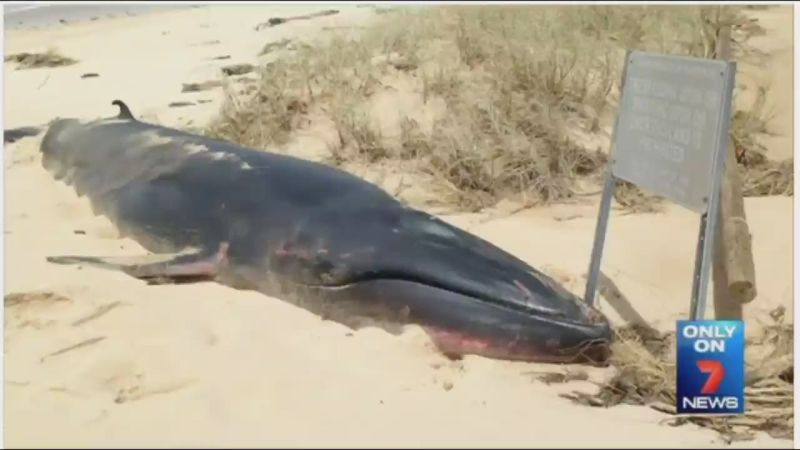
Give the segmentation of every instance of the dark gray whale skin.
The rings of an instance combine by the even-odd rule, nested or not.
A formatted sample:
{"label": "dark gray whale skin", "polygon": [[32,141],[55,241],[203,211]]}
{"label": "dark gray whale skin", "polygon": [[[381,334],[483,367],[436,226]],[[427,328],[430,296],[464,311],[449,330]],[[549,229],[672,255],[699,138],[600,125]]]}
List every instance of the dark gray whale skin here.
{"label": "dark gray whale skin", "polygon": [[241,289],[256,289],[346,324],[355,316],[380,318],[389,323],[417,323],[424,328],[443,353],[453,356],[476,354],[494,358],[549,362],[605,363],[612,334],[607,319],[541,272],[486,241],[426,213],[403,205],[378,187],[344,171],[323,164],[254,149],[136,120],[122,101],[114,102],[121,110],[118,116],[84,123],[74,119],[58,119],[50,125],[42,141],[43,165],[55,178],[72,186],[79,196],[87,196],[95,213],[108,217],[121,232],[155,254],[168,254],[169,260],[134,264],[87,256],[61,256],[47,258],[55,264],[86,263],[119,270],[151,283],[178,283],[210,280]]}

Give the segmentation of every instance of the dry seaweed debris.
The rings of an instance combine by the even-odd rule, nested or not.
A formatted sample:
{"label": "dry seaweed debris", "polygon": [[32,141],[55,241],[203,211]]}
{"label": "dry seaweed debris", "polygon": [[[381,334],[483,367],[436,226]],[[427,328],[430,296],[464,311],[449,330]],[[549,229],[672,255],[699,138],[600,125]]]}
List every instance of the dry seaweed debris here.
{"label": "dry seaweed debris", "polygon": [[[691,423],[716,430],[728,441],[752,439],[757,432],[765,432],[776,438],[793,438],[793,324],[785,321],[785,308],[779,307],[770,314],[772,323],[763,325],[758,336],[747,340],[746,353],[746,367],[745,414],[740,416],[710,417],[682,416],[671,419],[672,425]],[[597,407],[608,407],[620,404],[648,405],[660,411],[674,415],[676,399],[675,382],[675,333],[663,333],[639,326],[618,328],[611,361],[617,372],[594,393],[576,392],[563,395],[576,403]]]}
{"label": "dry seaweed debris", "polygon": [[61,55],[53,50],[49,50],[43,53],[33,53],[25,52],[7,55],[3,60],[7,62],[13,62],[18,64],[17,70],[31,69],[45,67],[56,67],[76,64],[78,61],[72,58]]}
{"label": "dry seaweed debris", "polygon": [[8,308],[20,305],[24,305],[36,302],[50,303],[65,302],[71,302],[71,299],[50,291],[36,291],[32,292],[17,292],[9,293],[4,296],[4,306]]}

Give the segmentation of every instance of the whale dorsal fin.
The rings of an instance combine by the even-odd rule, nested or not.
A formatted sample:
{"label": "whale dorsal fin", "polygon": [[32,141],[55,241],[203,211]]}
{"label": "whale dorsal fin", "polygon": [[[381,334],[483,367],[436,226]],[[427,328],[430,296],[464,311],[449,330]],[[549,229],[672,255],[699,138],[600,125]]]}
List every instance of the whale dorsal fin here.
{"label": "whale dorsal fin", "polygon": [[117,99],[112,101],[112,105],[119,107],[120,110],[118,116],[119,119],[126,119],[135,120],[135,118],[127,105],[122,101]]}

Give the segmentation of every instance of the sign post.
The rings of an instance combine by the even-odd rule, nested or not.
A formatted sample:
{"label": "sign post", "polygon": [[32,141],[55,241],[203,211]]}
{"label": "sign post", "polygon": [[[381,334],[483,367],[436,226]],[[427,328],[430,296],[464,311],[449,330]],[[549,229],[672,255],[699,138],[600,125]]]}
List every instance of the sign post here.
{"label": "sign post", "polygon": [[616,180],[624,180],[651,191],[699,214],[701,219],[695,262],[690,312],[691,320],[703,320],[716,226],[720,212],[719,204],[721,180],[726,158],[736,66],[735,62],[670,55],[639,51],[627,51],[623,72],[621,101],[612,137],[611,161],[606,175],[590,263],[585,298],[587,304],[594,305],[612,197]]}

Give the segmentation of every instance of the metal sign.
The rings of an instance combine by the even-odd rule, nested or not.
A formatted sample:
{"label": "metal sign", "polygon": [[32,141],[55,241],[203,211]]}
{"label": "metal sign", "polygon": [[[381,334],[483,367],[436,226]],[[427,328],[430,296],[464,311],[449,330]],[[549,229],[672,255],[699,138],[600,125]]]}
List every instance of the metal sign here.
{"label": "metal sign", "polygon": [[691,300],[691,319],[698,320],[703,318],[709,274],[709,266],[719,211],[719,200],[722,175],[726,158],[736,66],[735,62],[635,51],[627,51],[623,72],[621,100],[612,138],[611,162],[607,172],[595,234],[584,301],[594,304],[607,225],[616,179],[624,180],[662,196],[701,215],[700,233],[698,242]]}

